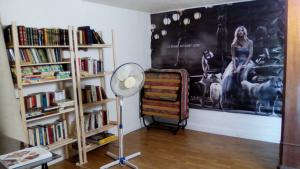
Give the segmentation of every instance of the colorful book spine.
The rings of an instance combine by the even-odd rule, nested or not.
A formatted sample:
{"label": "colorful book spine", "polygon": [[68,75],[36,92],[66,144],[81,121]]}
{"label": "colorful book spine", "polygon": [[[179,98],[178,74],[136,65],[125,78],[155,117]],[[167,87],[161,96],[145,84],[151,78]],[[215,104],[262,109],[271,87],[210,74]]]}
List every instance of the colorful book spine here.
{"label": "colorful book spine", "polygon": [[29,144],[33,146],[37,146],[41,145],[46,146],[52,144],[56,142],[61,141],[68,138],[67,128],[67,124],[66,120],[58,120],[53,123],[50,124],[33,126],[28,128],[28,132]]}

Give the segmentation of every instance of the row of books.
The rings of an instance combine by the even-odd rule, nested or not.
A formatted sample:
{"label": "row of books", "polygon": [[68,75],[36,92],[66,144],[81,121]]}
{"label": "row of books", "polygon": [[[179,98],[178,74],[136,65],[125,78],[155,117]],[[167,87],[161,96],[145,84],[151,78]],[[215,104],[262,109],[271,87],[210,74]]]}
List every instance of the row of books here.
{"label": "row of books", "polygon": [[80,58],[80,69],[82,72],[86,72],[86,73],[91,75],[92,74],[97,74],[101,72],[102,72],[102,62],[99,60],[93,59],[89,57],[84,57],[86,58]]}
{"label": "row of books", "polygon": [[82,103],[84,104],[100,101],[104,99],[107,99],[107,96],[103,88],[99,86],[89,85],[85,85],[83,89],[81,89],[82,91]]}
{"label": "row of books", "polygon": [[[58,48],[50,49],[41,49],[32,48],[28,49],[20,49],[20,54],[21,64],[28,64],[47,63],[51,63],[62,62],[63,58],[63,53],[62,49]],[[8,49],[8,58],[10,62],[14,63],[15,61],[15,55],[13,49]]]}
{"label": "row of books", "polygon": [[104,144],[108,143],[112,141],[117,140],[117,138],[114,134],[106,132],[102,132],[104,133],[100,133],[96,135],[89,137],[86,139],[88,144],[90,143],[103,145]]}
{"label": "row of books", "polygon": [[36,74],[34,75],[41,74],[49,74],[53,75],[58,72],[63,71],[64,71],[64,69],[63,65],[44,65],[40,66],[36,66],[26,67],[22,68],[21,73],[22,71],[22,75],[31,75]]}
{"label": "row of books", "polygon": [[[69,39],[68,30],[64,29],[56,28],[40,28],[42,29],[37,28],[21,26],[17,26],[19,44],[22,45],[36,45],[40,46],[45,45],[69,45]],[[12,26],[10,25],[4,29],[4,33],[5,39],[7,45],[11,45],[13,44],[12,31]]]}
{"label": "row of books", "polygon": [[90,26],[81,26],[83,27],[78,27],[77,38],[78,36],[78,44],[81,45],[99,44],[105,44],[105,43],[102,38],[99,34],[99,33],[95,31],[96,30],[90,28]]}
{"label": "row of books", "polygon": [[85,131],[89,131],[97,129],[102,127],[106,125],[107,125],[107,111],[105,110],[93,110],[89,111],[85,111],[84,113],[84,117]]}
{"label": "row of books", "polygon": [[[42,81],[47,80],[66,79],[71,77],[71,72],[69,71],[65,71],[63,65],[45,65],[43,66],[36,66],[26,67],[22,67],[21,71],[22,73],[22,82],[25,83],[29,83]],[[15,71],[13,70],[12,71],[15,75]]]}
{"label": "row of books", "polygon": [[35,111],[38,109],[43,111],[47,111],[51,110],[51,107],[56,106],[58,101],[61,101],[66,99],[65,90],[56,90],[58,91],[50,92],[45,92],[35,93],[25,96],[24,99],[26,112],[30,112]]}
{"label": "row of books", "polygon": [[44,146],[49,145],[54,143],[68,138],[67,125],[67,124],[66,120],[58,120],[54,122],[54,123],[42,125],[33,126],[28,128],[29,140],[29,144],[33,146],[40,146],[40,145]]}

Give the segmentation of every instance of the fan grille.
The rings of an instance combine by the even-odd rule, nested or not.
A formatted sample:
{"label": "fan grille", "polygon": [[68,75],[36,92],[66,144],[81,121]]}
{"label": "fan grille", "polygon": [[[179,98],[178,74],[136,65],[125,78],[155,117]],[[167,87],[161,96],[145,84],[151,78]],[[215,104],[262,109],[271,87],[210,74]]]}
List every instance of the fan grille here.
{"label": "fan grille", "polygon": [[143,68],[139,65],[135,63],[127,63],[120,66],[115,70],[113,74],[110,82],[111,88],[113,92],[116,96],[128,97],[133,95],[140,91],[144,83],[145,77]]}

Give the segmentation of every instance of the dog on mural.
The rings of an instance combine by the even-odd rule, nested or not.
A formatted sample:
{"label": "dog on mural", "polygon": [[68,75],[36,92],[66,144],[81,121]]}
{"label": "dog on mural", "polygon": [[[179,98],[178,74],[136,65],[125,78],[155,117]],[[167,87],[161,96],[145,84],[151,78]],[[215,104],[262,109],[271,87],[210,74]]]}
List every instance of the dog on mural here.
{"label": "dog on mural", "polygon": [[220,82],[217,83],[215,82],[211,84],[210,87],[210,98],[212,102],[213,107],[216,107],[214,106],[219,105],[219,107],[222,111],[223,110],[222,99],[222,87]]}
{"label": "dog on mural", "polygon": [[271,79],[263,83],[252,83],[244,79],[241,83],[243,89],[247,91],[250,98],[254,98],[257,99],[256,102],[256,113],[258,114],[262,113],[261,109],[262,107],[269,110],[272,109],[272,114],[275,115],[275,106],[277,101],[280,96],[282,96],[282,92],[283,84],[281,78],[276,77],[272,77]]}
{"label": "dog on mural", "polygon": [[[201,80],[195,83],[198,89],[200,98],[200,102],[201,106],[204,106],[205,102],[204,99],[209,95],[210,98],[214,98],[211,100],[215,103],[217,103],[219,101],[221,101],[221,99],[218,99],[219,93],[220,92],[219,88],[214,87],[217,86],[215,85],[217,84],[221,85],[221,78],[222,74],[220,73],[216,74],[209,74],[203,75]],[[214,84],[213,87],[210,86],[213,84]],[[211,88],[213,88],[213,91],[211,91]]]}

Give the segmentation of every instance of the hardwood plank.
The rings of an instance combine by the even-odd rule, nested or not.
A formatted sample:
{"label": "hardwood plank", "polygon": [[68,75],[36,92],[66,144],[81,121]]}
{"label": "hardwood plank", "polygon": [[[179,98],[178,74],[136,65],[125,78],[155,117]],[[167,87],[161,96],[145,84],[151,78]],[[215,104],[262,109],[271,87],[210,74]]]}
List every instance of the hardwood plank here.
{"label": "hardwood plank", "polygon": [[[180,130],[176,136],[167,131],[154,129],[147,130],[143,128],[125,136],[125,156],[140,151],[142,155],[129,161],[135,164],[141,169],[275,169],[278,163],[279,144],[275,144],[257,141],[236,138],[218,135],[209,134],[190,130]],[[115,153],[118,153],[118,141],[114,142],[92,151],[88,153],[88,161],[89,162],[79,167],[90,169],[98,169],[100,166],[113,161],[104,154],[108,151]],[[76,168],[75,164],[71,165],[70,163],[76,159],[70,159],[49,167],[52,169],[59,169],[63,168],[67,169]],[[117,166],[116,167],[112,167],[112,169],[123,169],[125,167]]]}

